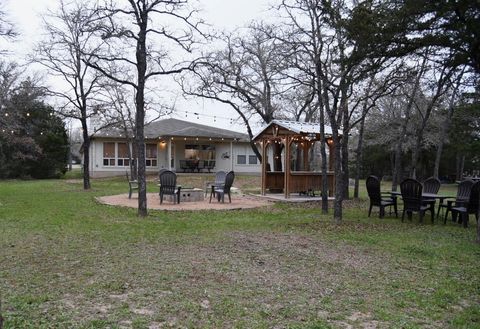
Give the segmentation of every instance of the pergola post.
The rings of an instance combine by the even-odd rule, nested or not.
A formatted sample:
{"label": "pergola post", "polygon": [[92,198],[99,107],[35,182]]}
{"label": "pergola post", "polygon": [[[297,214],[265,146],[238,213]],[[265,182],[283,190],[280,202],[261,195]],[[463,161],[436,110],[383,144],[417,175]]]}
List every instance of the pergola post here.
{"label": "pergola post", "polygon": [[289,135],[285,135],[285,148],[284,165],[285,169],[284,171],[285,175],[284,180],[284,195],[287,200],[290,196],[290,145],[290,139]]}
{"label": "pergola post", "polygon": [[267,146],[267,141],[265,138],[261,140],[262,158],[261,169],[262,167],[261,180],[261,194],[264,196],[266,193],[266,179],[267,159],[267,154],[266,150]]}

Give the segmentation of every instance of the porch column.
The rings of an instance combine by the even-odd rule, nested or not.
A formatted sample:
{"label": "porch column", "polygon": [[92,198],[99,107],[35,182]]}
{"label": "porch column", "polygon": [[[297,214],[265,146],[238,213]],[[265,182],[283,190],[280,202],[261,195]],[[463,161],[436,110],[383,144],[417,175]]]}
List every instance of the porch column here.
{"label": "porch column", "polygon": [[172,170],[171,161],[171,150],[172,146],[171,139],[169,139],[168,142],[167,152],[168,154],[167,159],[168,163],[167,168],[168,166],[169,170]]}
{"label": "porch column", "polygon": [[229,170],[233,170],[234,165],[234,161],[233,146],[233,141],[230,142],[230,146],[231,162],[231,169]]}
{"label": "porch column", "polygon": [[309,164],[309,155],[311,144],[311,142],[307,141],[305,141],[303,147],[302,146],[303,164],[303,170],[306,171],[310,171]]}

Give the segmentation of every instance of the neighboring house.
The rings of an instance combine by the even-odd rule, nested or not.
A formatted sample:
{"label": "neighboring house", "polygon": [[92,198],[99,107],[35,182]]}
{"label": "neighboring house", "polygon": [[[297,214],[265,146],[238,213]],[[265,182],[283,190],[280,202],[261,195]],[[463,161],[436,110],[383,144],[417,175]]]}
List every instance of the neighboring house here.
{"label": "neighboring house", "polygon": [[[240,173],[252,173],[259,174],[261,169],[260,163],[250,146],[248,135],[228,130],[175,119],[165,119],[145,125],[146,163],[147,173],[155,173],[164,167],[178,172],[190,171],[195,167],[195,172],[199,171],[204,172],[222,170],[226,171],[233,170]],[[113,128],[107,128],[99,131],[92,136],[90,150],[90,173],[92,177],[101,177],[125,174],[129,167],[128,147],[125,137],[121,129]]]}

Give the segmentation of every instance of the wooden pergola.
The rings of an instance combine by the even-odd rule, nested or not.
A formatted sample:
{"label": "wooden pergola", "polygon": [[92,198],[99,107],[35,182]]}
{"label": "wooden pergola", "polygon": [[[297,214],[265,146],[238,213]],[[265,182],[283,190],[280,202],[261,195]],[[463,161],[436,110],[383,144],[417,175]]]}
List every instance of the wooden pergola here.
{"label": "wooden pergola", "polygon": [[[319,124],[280,120],[273,120],[260,132],[254,137],[254,141],[260,144],[262,157],[262,185],[261,192],[264,196],[268,190],[272,192],[279,192],[283,191],[285,198],[290,198],[290,193],[305,193],[321,190],[322,182],[322,173],[319,171],[312,171],[310,167],[309,154],[314,143],[320,140]],[[328,195],[333,197],[334,189],[333,158],[333,141],[331,138],[331,131],[330,127],[325,127],[326,140],[326,144],[329,148],[329,159],[327,176],[328,182]],[[297,151],[297,158],[292,161],[292,146],[296,147]],[[274,168],[269,164],[269,156],[274,163]],[[297,168],[291,168],[295,162]],[[283,152],[283,158],[280,157]]]}

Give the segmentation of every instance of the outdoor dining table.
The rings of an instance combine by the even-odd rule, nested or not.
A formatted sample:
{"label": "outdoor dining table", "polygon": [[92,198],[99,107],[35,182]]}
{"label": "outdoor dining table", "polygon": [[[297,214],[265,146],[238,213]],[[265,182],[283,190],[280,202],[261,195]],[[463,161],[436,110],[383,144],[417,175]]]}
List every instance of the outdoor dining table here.
{"label": "outdoor dining table", "polygon": [[[422,193],[422,198],[429,199],[439,199],[439,204],[437,212],[437,219],[438,219],[440,211],[441,208],[445,199],[455,199],[455,196],[451,196],[441,195],[433,193]],[[389,193],[395,198],[399,196],[401,196],[401,192],[397,191],[390,191],[387,193]]]}

